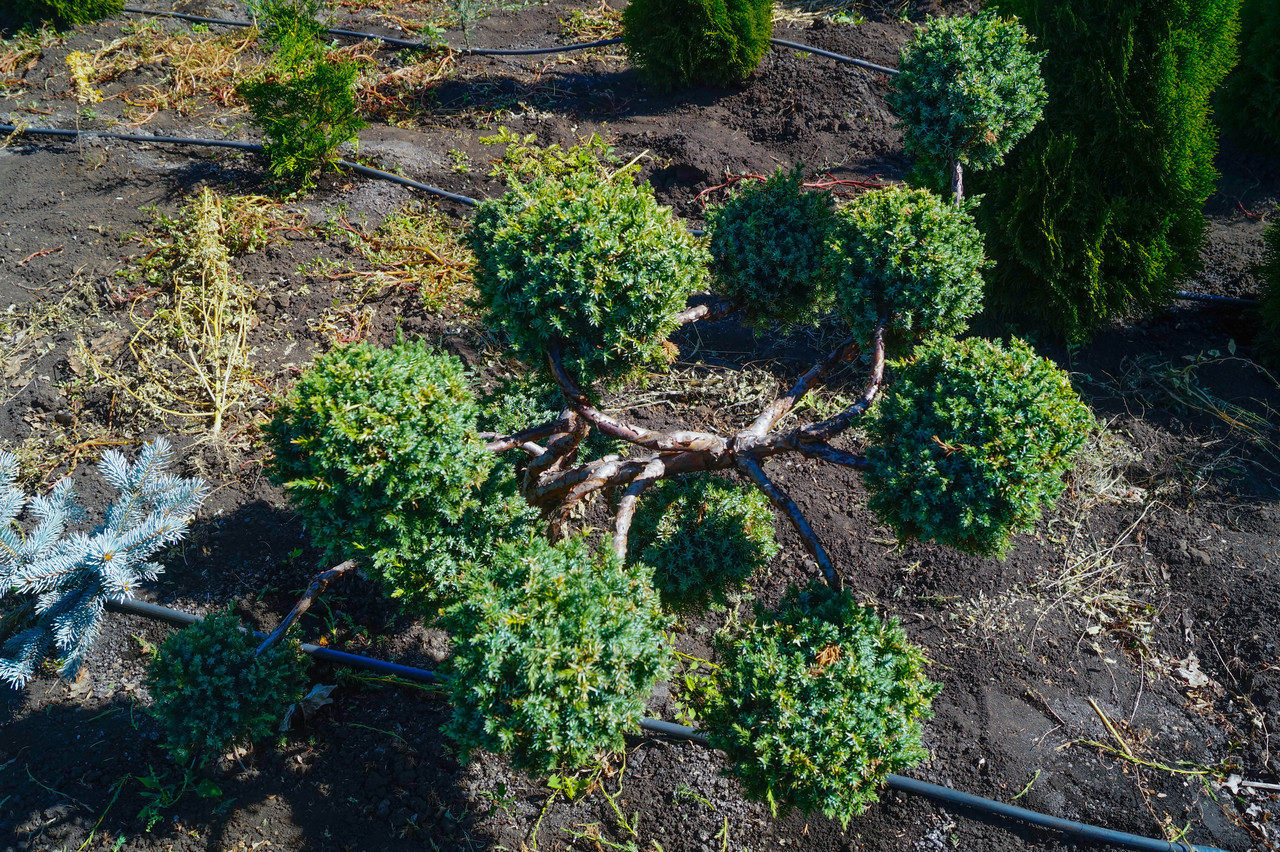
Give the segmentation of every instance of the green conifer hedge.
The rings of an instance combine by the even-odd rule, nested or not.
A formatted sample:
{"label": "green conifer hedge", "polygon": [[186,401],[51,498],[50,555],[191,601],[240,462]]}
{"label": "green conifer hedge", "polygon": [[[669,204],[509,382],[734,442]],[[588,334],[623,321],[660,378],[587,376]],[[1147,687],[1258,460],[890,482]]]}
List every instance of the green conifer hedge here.
{"label": "green conifer hedge", "polygon": [[661,88],[672,88],[696,83],[727,85],[743,81],[752,73],[769,47],[772,30],[772,0],[632,0],[623,11],[624,40],[628,53],[642,75]]}
{"label": "green conifer hedge", "polygon": [[1023,318],[1071,338],[1082,339],[1109,318],[1164,302],[1179,283],[1196,268],[1205,226],[1201,207],[1214,188],[1216,140],[1208,100],[1234,62],[1239,0],[993,0],[998,13],[1017,15],[1046,54],[1041,68],[1049,95],[1042,123],[1006,158],[1006,165],[977,184],[986,195],[979,212],[995,267],[989,276],[988,304],[999,313]]}
{"label": "green conifer hedge", "polygon": [[119,12],[123,7],[123,0],[0,0],[0,13],[11,15],[19,21],[35,24],[48,22],[61,26],[69,26],[88,23]]}
{"label": "green conifer hedge", "polygon": [[1280,0],[1243,0],[1240,16],[1241,27],[1239,63],[1228,78],[1219,96],[1219,114],[1224,131],[1234,139],[1280,157]]}

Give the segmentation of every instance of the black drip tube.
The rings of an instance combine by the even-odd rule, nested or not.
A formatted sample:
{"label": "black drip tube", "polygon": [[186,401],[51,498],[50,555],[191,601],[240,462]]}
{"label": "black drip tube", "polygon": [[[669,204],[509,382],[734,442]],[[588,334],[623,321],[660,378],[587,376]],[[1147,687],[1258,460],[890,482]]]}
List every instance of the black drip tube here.
{"label": "black drip tube", "polygon": [[[1226,852],[1215,848],[1149,838],[1089,825],[1048,815],[951,789],[947,787],[892,774],[887,777],[886,785],[891,789],[932,799],[941,803],[979,811],[1000,818],[1026,824],[1062,834],[1081,841],[1100,843],[1143,852]],[[430,671],[304,643],[301,651],[317,659],[347,667],[368,670],[420,683],[437,684],[444,682],[445,677]],[[107,603],[108,610],[155,619],[179,626],[186,626],[199,621],[200,617],[166,607],[132,599]],[[645,717],[640,722],[640,728],[648,732],[690,741],[711,748],[709,739],[691,727]],[[267,634],[255,632],[255,637],[264,638]]]}

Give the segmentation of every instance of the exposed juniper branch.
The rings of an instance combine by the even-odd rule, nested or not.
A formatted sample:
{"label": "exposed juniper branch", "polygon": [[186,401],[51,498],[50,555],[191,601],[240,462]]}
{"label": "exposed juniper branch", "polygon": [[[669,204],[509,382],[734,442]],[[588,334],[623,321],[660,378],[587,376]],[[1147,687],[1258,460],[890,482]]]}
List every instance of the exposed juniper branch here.
{"label": "exposed juniper branch", "polygon": [[629,533],[638,498],[645,489],[662,477],[665,471],[665,464],[660,460],[653,460],[633,479],[620,499],[615,521],[615,530],[612,541],[612,547],[615,554],[619,559],[626,559]]}
{"label": "exposed juniper branch", "polygon": [[769,478],[758,461],[749,457],[738,458],[737,468],[752,480],[766,495],[774,505],[788,517],[799,534],[806,548],[810,552],[822,573],[827,584],[833,589],[838,591],[843,588],[842,579],[834,569],[830,559],[814,531],[797,504],[778,486]]}
{"label": "exposed juniper branch", "polygon": [[481,439],[486,440],[486,449],[492,452],[499,453],[545,439],[558,432],[566,431],[567,420],[563,412],[556,420],[523,429],[509,435],[491,432],[480,432]]}
{"label": "exposed juniper branch", "polygon": [[544,474],[562,468],[565,462],[575,458],[579,446],[589,433],[590,426],[573,412],[568,412],[567,416],[556,422],[564,423],[564,431],[554,433],[547,446],[546,451],[531,460],[525,472],[523,491],[528,492],[536,485]]}
{"label": "exposed juniper branch", "polygon": [[821,362],[815,365],[801,377],[787,394],[778,398],[762,411],[750,427],[740,433],[740,437],[762,437],[797,404],[813,386],[835,367],[849,358],[858,348],[857,339],[851,335],[843,341]]}
{"label": "exposed juniper branch", "polygon": [[962,206],[964,198],[963,171],[963,166],[959,160],[952,160],[950,164],[951,180],[951,189],[954,202],[956,206]]}
{"label": "exposed juniper branch", "polygon": [[716,300],[708,303],[691,307],[677,314],[676,318],[679,323],[684,324],[699,321],[711,321],[723,318],[737,310],[738,306],[726,300]]}
{"label": "exposed juniper branch", "polygon": [[259,656],[283,637],[294,622],[307,611],[329,583],[356,567],[357,563],[353,560],[348,560],[314,577],[302,596],[273,632],[258,646],[254,656]]}
{"label": "exposed juniper branch", "polygon": [[876,397],[883,382],[885,365],[885,323],[882,319],[875,328],[872,344],[872,359],[869,380],[861,397],[844,411],[829,419],[802,429],[799,436],[802,443],[814,443],[825,442],[849,428],[855,420],[867,411]]}

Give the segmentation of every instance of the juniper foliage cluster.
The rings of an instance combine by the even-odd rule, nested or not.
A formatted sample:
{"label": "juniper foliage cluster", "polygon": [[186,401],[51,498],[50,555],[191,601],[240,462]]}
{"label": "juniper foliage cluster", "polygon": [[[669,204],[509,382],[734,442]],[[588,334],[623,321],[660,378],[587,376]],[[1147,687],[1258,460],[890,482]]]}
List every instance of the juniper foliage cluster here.
{"label": "juniper foliage cluster", "polygon": [[0,0],[0,11],[13,15],[18,21],[36,24],[48,21],[59,26],[71,26],[89,23],[107,16],[119,13],[123,7],[123,0]]}
{"label": "juniper foliage cluster", "polygon": [[625,733],[635,730],[655,682],[667,672],[669,652],[662,634],[667,625],[655,593],[641,573],[627,567],[608,550],[594,551],[585,538],[574,538],[555,544],[538,537],[526,542],[501,546],[486,577],[472,585],[442,620],[456,643],[449,663],[454,713],[445,730],[465,759],[478,748],[512,755],[513,765],[540,773],[579,769],[601,753],[621,750]]}
{"label": "juniper foliage cluster", "polygon": [[819,811],[845,825],[877,798],[877,790],[887,775],[928,756],[921,743],[921,721],[930,714],[931,700],[940,688],[924,677],[925,659],[894,620],[884,620],[846,594],[814,584],[802,591],[791,589],[778,612],[757,611],[755,621],[735,637],[719,641],[721,663],[700,713],[711,744],[727,752],[732,762],[728,772],[740,779],[751,797],[768,802],[775,812],[791,804],[808,813]]}
{"label": "juniper foliage cluster", "polygon": [[517,497],[509,471],[494,471],[496,460],[477,435],[478,407],[462,364],[452,356],[434,353],[417,340],[386,349],[362,343],[336,349],[319,358],[302,376],[265,430],[274,452],[267,472],[285,488],[314,540],[332,563],[358,555],[391,594],[419,607],[448,600],[469,562],[487,557],[497,539],[524,537],[531,510]]}
{"label": "juniper foliage cluster", "polygon": [[[153,581],[164,568],[151,559],[157,552],[181,540],[208,491],[202,479],[183,479],[166,473],[174,455],[168,442],[159,438],[143,447],[132,465],[116,450],[105,453],[97,469],[119,496],[107,510],[103,522],[90,532],[71,529],[83,516],[71,478],[61,479],[47,495],[28,498],[16,485],[19,469],[14,455],[0,452],[0,602],[10,605],[0,625],[0,680],[18,689],[25,685],[44,656],[54,652],[61,660],[63,677],[74,677],[99,632],[106,602],[129,599],[144,582]],[[27,517],[34,523],[25,531],[18,520]]]}
{"label": "juniper foliage cluster", "polygon": [[995,0],[989,5],[1002,14],[1016,14],[1046,53],[1041,67],[1048,93],[1043,122],[1008,156],[1006,166],[977,181],[985,197],[978,213],[995,266],[989,278],[988,307],[1011,318],[1035,324],[1071,339],[1084,339],[1107,320],[1164,303],[1178,284],[1196,269],[1205,230],[1203,204],[1215,187],[1216,132],[1210,116],[1210,97],[1234,62],[1239,0]]}
{"label": "juniper foliage cluster", "polygon": [[1015,143],[1028,134],[1041,117],[1046,96],[1044,83],[1039,74],[1040,57],[1029,49],[1030,36],[1018,21],[983,12],[977,15],[932,18],[903,49],[898,71],[887,101],[903,122],[905,150],[938,171],[953,159],[974,170],[984,170],[1000,163]]}
{"label": "juniper foliage cluster", "polygon": [[354,85],[360,69],[354,60],[332,58],[318,38],[325,28],[316,18],[322,11],[320,0],[266,0],[258,8],[264,38],[275,48],[271,61],[262,74],[237,84],[236,91],[248,104],[253,121],[266,135],[264,150],[272,175],[285,184],[305,188],[311,185],[319,172],[329,163],[340,145],[353,140],[366,124],[360,119]]}
{"label": "juniper foliage cluster", "polygon": [[526,184],[517,184],[501,198],[481,203],[469,239],[475,255],[475,280],[491,326],[511,338],[515,355],[536,369],[546,369],[545,350],[561,348],[567,369],[583,385],[603,378],[615,382],[634,377],[647,368],[664,368],[671,358],[664,342],[677,325],[675,316],[704,281],[704,252],[684,226],[654,200],[651,187],[634,183],[634,169],[623,169],[604,179],[593,169],[579,169],[561,178],[543,177]]}
{"label": "juniper foliage cluster", "polygon": [[258,641],[229,611],[210,615],[170,636],[160,647],[147,668],[147,685],[154,702],[151,714],[161,726],[164,748],[181,764],[221,754],[236,744],[260,741],[272,735],[288,707],[301,698],[306,684],[307,664],[295,639],[278,642],[257,656]]}
{"label": "juniper foliage cluster", "polygon": [[643,76],[660,88],[670,89],[696,83],[726,86],[743,81],[753,72],[768,49],[772,33],[773,0],[632,0],[622,12],[623,38],[628,54]]}
{"label": "juniper foliage cluster", "polygon": [[1218,95],[1218,112],[1225,132],[1234,139],[1273,154],[1280,150],[1280,0],[1243,0],[1240,15],[1240,59]]}
{"label": "juniper foliage cluster", "polygon": [[959,341],[943,337],[918,348],[909,358],[894,365],[895,379],[877,402],[868,430],[872,442],[866,453],[870,464],[865,480],[870,494],[868,506],[901,536],[935,541],[977,554],[1000,555],[1008,551],[1013,531],[1031,531],[1042,509],[1052,505],[1065,487],[1063,476],[1092,426],[1092,417],[1073,391],[1067,376],[1050,361],[1037,356],[1027,343],[1014,339],[1008,347],[978,337]]}
{"label": "juniper foliage cluster", "polygon": [[716,277],[717,289],[734,304],[743,305],[748,321],[757,325],[814,325],[831,307],[832,299],[826,260],[826,243],[835,217],[830,193],[805,191],[799,167],[789,173],[779,170],[762,183],[740,180],[727,204],[707,209],[707,229],[710,235],[711,268]]}
{"label": "juniper foliage cluster", "polygon": [[632,561],[654,570],[653,578],[665,607],[675,611],[702,611],[712,602],[725,603],[725,590],[742,586],[754,573],[765,568],[778,553],[768,500],[762,493],[710,475],[700,474],[659,482],[643,494],[632,523],[630,549]]}

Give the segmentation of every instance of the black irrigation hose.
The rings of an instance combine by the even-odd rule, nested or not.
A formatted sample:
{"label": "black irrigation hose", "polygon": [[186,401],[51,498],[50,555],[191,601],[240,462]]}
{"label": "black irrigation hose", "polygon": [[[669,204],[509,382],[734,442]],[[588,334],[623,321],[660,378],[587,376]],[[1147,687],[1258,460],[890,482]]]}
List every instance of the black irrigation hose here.
{"label": "black irrigation hose", "polygon": [[[1102,828],[1043,814],[997,801],[954,790],[947,787],[890,773],[886,781],[887,787],[902,792],[922,796],[949,805],[970,809],[1063,834],[1078,840],[1149,852],[1226,852],[1220,849],[1154,839]],[[303,643],[303,652],[317,659],[352,668],[364,669],[423,683],[439,684],[445,679],[434,672]],[[131,599],[107,604],[109,610],[150,618],[185,627],[200,620],[198,616],[151,603]],[[708,738],[690,727],[660,720],[645,718],[640,721],[641,729],[658,734],[686,740],[710,747]],[[263,633],[255,632],[255,637],[266,637]]]}
{"label": "black irrigation hose", "polygon": [[900,72],[896,69],[880,65],[867,61],[824,50],[816,47],[775,38],[771,38],[771,43],[776,46],[794,49],[835,60],[842,63],[851,64],[866,69],[894,76]]}
{"label": "black irrigation hose", "polygon": [[1231,297],[1197,293],[1189,291],[1180,290],[1173,293],[1176,299],[1187,301],[1194,301],[1226,307],[1256,307],[1259,303],[1258,299]]}
{"label": "black irrigation hose", "polygon": [[[385,44],[396,47],[424,49],[448,49],[452,52],[466,55],[485,56],[516,56],[549,54],[581,50],[618,44],[623,40],[619,38],[545,48],[511,49],[471,48],[456,48],[440,43],[415,41],[344,29],[326,28],[327,33],[345,37],[379,41]],[[180,19],[192,22],[237,27],[249,27],[255,24],[250,21],[206,17],[177,12],[146,9],[126,6],[121,10],[126,13]]]}

